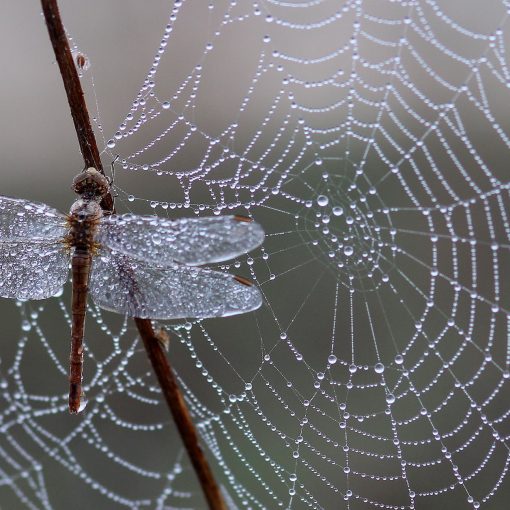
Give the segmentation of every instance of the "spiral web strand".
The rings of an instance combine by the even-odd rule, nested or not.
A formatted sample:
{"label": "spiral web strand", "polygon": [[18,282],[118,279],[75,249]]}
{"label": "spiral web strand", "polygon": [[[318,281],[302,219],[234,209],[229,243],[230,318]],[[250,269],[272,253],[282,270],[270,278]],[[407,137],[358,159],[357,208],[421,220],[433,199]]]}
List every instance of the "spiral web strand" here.
{"label": "spiral web strand", "polygon": [[[110,134],[102,125],[101,96],[96,124],[105,141],[104,157],[119,157],[116,179],[118,209],[164,216],[222,214],[232,211],[252,215],[267,231],[263,247],[219,268],[251,277],[264,293],[265,305],[256,313],[230,319],[166,324],[173,334],[170,350],[184,392],[231,508],[331,509],[500,508],[509,489],[506,480],[509,463],[510,295],[506,281],[510,262],[510,175],[505,163],[510,145],[507,106],[510,94],[508,2],[495,1],[483,7],[475,1],[310,1],[208,2],[174,1],[161,25],[161,41],[145,79],[127,114]],[[55,494],[55,472],[104,508],[198,508],[204,505],[184,454],[166,447],[173,428],[131,322],[90,306],[85,379],[89,404],[79,422],[66,416],[66,345],[58,346],[48,317],[57,317],[60,337],[69,329],[68,289],[63,295],[44,302],[16,304],[21,318],[15,349],[3,355],[0,460],[0,490],[15,506],[33,508],[64,508],[65,494]],[[149,191],[121,183],[125,176],[150,187]],[[93,98],[92,66],[82,77]],[[36,358],[44,378],[27,368]],[[186,62],[180,60],[180,48],[186,48]]]}

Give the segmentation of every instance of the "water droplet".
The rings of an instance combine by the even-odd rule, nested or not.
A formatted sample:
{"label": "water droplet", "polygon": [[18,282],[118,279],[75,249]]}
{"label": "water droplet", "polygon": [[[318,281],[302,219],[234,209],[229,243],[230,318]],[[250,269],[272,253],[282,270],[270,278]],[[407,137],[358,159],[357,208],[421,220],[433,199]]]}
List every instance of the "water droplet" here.
{"label": "water droplet", "polygon": [[337,362],[337,358],[334,354],[330,354],[328,358],[328,363],[332,365],[336,363]]}
{"label": "water droplet", "polygon": [[81,394],[80,404],[77,412],[80,413],[85,409],[88,403],[88,401],[84,393]]}
{"label": "water droplet", "polygon": [[332,210],[334,216],[341,216],[343,213],[343,208],[338,206],[334,206]]}
{"label": "water droplet", "polygon": [[27,320],[23,320],[21,324],[21,326],[22,330],[26,332],[30,331],[32,327],[31,323]]}
{"label": "water droplet", "polygon": [[162,108],[166,110],[170,108],[170,106],[171,106],[169,101],[166,101],[162,103]]}
{"label": "water droplet", "polygon": [[350,256],[353,255],[354,251],[353,247],[351,246],[345,246],[344,249],[344,253],[346,256]]}
{"label": "water droplet", "polygon": [[403,364],[404,360],[403,356],[402,355],[398,355],[396,356],[395,356],[394,360],[397,365],[399,365]]}
{"label": "water droplet", "polygon": [[390,393],[386,395],[386,401],[388,404],[392,404],[394,403],[396,399],[394,395]]}
{"label": "water droplet", "polygon": [[379,374],[383,373],[385,369],[384,365],[381,363],[376,363],[374,367],[374,371]]}
{"label": "water droplet", "polygon": [[323,207],[327,205],[329,202],[329,200],[327,196],[323,195],[319,195],[317,198],[317,202],[319,206]]}
{"label": "water droplet", "polygon": [[116,143],[114,139],[109,139],[107,143],[107,147],[111,149],[115,147],[116,145]]}

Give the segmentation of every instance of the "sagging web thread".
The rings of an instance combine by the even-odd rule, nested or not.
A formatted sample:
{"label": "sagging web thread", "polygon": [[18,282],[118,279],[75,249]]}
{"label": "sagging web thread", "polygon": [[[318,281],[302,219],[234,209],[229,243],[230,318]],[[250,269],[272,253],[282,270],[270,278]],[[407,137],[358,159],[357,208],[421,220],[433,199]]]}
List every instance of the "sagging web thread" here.
{"label": "sagging web thread", "polygon": [[[126,116],[112,136],[105,136],[105,156],[121,155],[117,181],[119,207],[138,212],[150,207],[159,215],[227,213],[230,209],[253,215],[267,230],[267,241],[260,250],[220,267],[250,276],[265,293],[265,307],[255,314],[222,322],[200,321],[169,325],[176,336],[170,351],[204,441],[208,446],[232,508],[369,508],[406,509],[435,507],[489,508],[504,488],[508,467],[510,295],[505,279],[509,265],[509,180],[505,160],[510,144],[505,106],[509,98],[507,1],[492,2],[483,12],[478,2],[414,1],[207,2],[174,1],[152,65]],[[48,336],[48,317],[58,316],[62,335],[69,329],[68,295],[40,303],[17,303],[21,323],[15,352],[2,363],[1,478],[4,492],[31,509],[59,507],[51,478],[55,464],[79,487],[86,487],[106,505],[133,508],[196,508],[201,498],[181,451],[170,458],[166,447],[171,425],[131,324],[92,307],[87,357],[88,411],[78,423],[67,418],[64,381],[66,350]],[[152,198],[122,187],[123,174],[157,182]],[[177,59],[192,20],[197,57],[184,64]],[[27,367],[35,355],[46,371],[38,377]],[[209,114],[219,96],[226,98],[214,116]],[[180,197],[164,199],[179,183]]]}

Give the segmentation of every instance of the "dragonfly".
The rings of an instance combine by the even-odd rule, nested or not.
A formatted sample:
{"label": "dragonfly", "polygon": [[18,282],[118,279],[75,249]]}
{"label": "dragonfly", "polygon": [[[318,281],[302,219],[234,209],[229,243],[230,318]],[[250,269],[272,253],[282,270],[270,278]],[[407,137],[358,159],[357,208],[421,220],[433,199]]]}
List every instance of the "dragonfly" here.
{"label": "dragonfly", "polygon": [[83,371],[83,343],[88,293],[99,307],[132,317],[159,320],[171,319],[224,317],[256,310],[262,303],[261,291],[247,279],[203,266],[228,260],[253,250],[263,242],[264,232],[261,226],[247,217],[233,215],[174,219],[130,214],[104,216],[99,202],[110,192],[110,180],[94,168],[87,168],[73,179],[73,189],[79,196],[66,216],[48,205],[0,195],[0,297],[22,300],[41,300],[59,294],[67,280],[70,266],[72,275],[72,304],[71,349],[69,371],[69,411],[74,414],[81,411],[85,404],[82,385]]}

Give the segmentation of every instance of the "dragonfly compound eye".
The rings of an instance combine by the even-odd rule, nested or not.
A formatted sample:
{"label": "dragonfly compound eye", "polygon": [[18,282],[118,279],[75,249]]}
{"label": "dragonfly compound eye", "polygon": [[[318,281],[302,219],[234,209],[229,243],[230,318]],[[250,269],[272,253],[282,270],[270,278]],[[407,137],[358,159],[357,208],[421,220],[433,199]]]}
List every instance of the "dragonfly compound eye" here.
{"label": "dragonfly compound eye", "polygon": [[107,194],[109,190],[109,183],[106,177],[94,168],[90,167],[79,174],[73,179],[73,185],[72,187],[75,192],[80,195],[85,195],[101,197]]}

